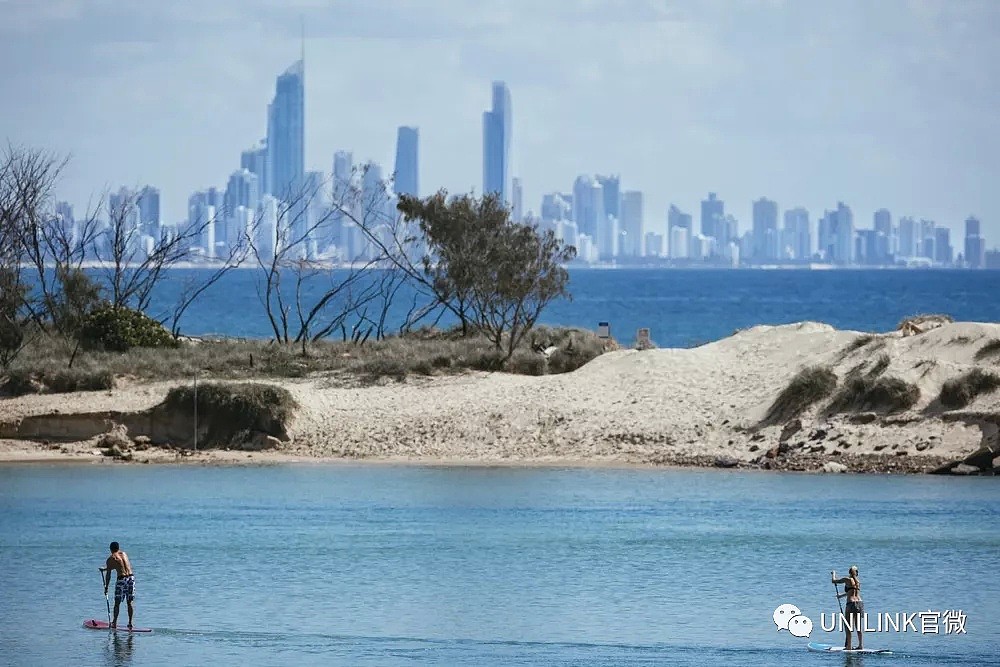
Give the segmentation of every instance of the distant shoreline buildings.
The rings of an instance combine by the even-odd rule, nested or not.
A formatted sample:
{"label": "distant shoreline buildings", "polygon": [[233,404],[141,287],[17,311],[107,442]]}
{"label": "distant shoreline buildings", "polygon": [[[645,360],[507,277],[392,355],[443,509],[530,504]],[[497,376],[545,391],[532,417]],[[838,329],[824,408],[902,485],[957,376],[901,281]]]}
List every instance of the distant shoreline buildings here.
{"label": "distant shoreline buildings", "polygon": [[[510,207],[513,220],[531,222],[577,248],[579,264],[600,266],[709,267],[793,267],[1000,268],[1000,250],[987,251],[978,217],[967,217],[962,239],[953,239],[951,229],[932,220],[903,216],[895,220],[887,208],[875,211],[870,228],[856,224],[852,209],[842,201],[814,218],[800,205],[782,211],[777,202],[764,197],[752,202],[752,218],[744,231],[735,216],[726,212],[724,200],[711,191],[701,203],[699,219],[673,205],[654,222],[645,215],[643,192],[622,189],[620,175],[580,175],[569,191],[543,194],[538,215],[524,209],[522,180],[511,172],[512,106],[510,90],[502,80],[492,82],[490,108],[483,112],[482,141],[483,193],[497,193]],[[124,188],[109,196],[107,211],[133,225],[141,248],[151,252],[158,240],[200,229],[191,251],[200,262],[224,261],[236,240],[250,233],[263,256],[272,256],[281,248],[292,251],[289,256],[337,265],[372,259],[375,250],[353,221],[333,204],[354,191],[376,216],[394,217],[398,194],[419,196],[419,127],[402,126],[397,129],[394,173],[386,183],[380,164],[370,161],[356,167],[350,151],[336,150],[330,179],[322,171],[305,171],[305,54],[276,78],[274,96],[267,108],[266,136],[244,152],[224,188],[212,186],[189,195],[186,219],[170,223],[161,217],[160,190],[148,185],[136,192]],[[55,211],[67,228],[75,226],[72,205],[59,201]]]}

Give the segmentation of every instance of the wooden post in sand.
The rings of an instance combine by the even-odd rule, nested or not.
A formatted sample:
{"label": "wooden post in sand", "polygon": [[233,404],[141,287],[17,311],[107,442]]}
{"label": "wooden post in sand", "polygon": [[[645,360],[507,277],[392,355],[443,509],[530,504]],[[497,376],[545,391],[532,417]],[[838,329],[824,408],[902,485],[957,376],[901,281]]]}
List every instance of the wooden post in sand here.
{"label": "wooden post in sand", "polygon": [[194,376],[194,447],[194,451],[197,452],[198,448],[198,418],[197,389],[198,371],[196,368]]}

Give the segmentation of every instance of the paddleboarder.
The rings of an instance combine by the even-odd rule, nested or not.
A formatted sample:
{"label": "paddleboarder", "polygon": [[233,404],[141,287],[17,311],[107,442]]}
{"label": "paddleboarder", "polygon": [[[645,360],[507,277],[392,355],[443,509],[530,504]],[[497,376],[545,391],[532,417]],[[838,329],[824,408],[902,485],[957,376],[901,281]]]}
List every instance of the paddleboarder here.
{"label": "paddleboarder", "polygon": [[836,594],[838,598],[847,597],[846,607],[843,614],[844,618],[845,640],[845,650],[851,650],[852,639],[851,634],[852,627],[856,630],[858,639],[858,650],[863,649],[864,606],[861,596],[861,583],[858,577],[858,568],[855,564],[849,568],[849,576],[837,579],[835,571],[831,573],[832,582],[836,585],[841,583],[845,584],[845,592]]}
{"label": "paddleboarder", "polygon": [[126,600],[128,615],[128,628],[133,629],[135,586],[134,574],[127,554],[121,550],[118,542],[111,542],[110,547],[111,554],[107,559],[104,574],[104,592],[107,597],[112,569],[117,573],[114,598],[114,607],[113,618],[110,624],[110,628],[116,628],[122,599]]}

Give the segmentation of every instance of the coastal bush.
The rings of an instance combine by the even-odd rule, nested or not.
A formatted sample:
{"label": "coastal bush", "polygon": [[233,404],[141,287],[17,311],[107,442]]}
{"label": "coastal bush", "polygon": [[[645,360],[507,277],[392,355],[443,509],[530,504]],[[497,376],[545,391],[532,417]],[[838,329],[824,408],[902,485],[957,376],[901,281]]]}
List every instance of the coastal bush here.
{"label": "coastal bush", "polygon": [[826,411],[830,414],[867,411],[890,413],[900,412],[910,408],[919,401],[920,391],[917,386],[894,377],[878,377],[855,375],[845,379],[844,383],[834,396]]}
{"label": "coastal bush", "polygon": [[124,307],[113,308],[109,303],[93,309],[84,319],[78,335],[81,345],[86,349],[94,349],[119,352],[125,352],[136,347],[157,348],[176,347],[176,342],[169,332],[159,323],[139,311]]}
{"label": "coastal bush", "polygon": [[[11,368],[5,392],[18,394],[50,391],[44,380],[68,368],[71,358],[75,384],[67,379],[53,381],[66,391],[75,386],[76,390],[107,388],[115,377],[128,377],[137,380],[164,380],[199,376],[214,379],[296,378],[319,374],[329,374],[333,382],[352,382],[352,376],[367,381],[386,376],[398,379],[408,374],[451,374],[474,370],[534,374],[571,372],[617,345],[611,340],[600,339],[594,332],[580,329],[537,327],[512,356],[513,363],[500,364],[491,341],[484,336],[457,337],[448,334],[428,337],[396,336],[358,346],[349,342],[321,341],[311,344],[305,357],[294,347],[263,340],[225,339],[180,339],[173,347],[153,348],[134,347],[125,352],[95,350],[74,356],[75,341],[55,334],[32,336]],[[550,351],[547,361],[542,352]]]}
{"label": "coastal bush", "polygon": [[881,376],[891,363],[890,357],[886,354],[882,353],[876,360],[873,366],[868,372],[869,377],[873,378]]}
{"label": "coastal bush", "polygon": [[[288,437],[288,426],[298,405],[287,389],[273,385],[257,383],[205,383],[197,386],[197,401],[199,430],[206,433],[198,444],[210,447],[234,444],[234,440],[256,432],[267,434],[285,441]],[[193,386],[172,387],[161,405],[173,414],[183,419],[192,414],[195,403],[195,391]]]}
{"label": "coastal bush", "polygon": [[1000,357],[1000,339],[991,339],[978,350],[977,351],[974,357],[976,361],[982,361],[996,357]]}
{"label": "coastal bush", "polygon": [[835,389],[837,385],[837,376],[828,366],[811,366],[803,369],[796,374],[776,398],[769,408],[762,422],[763,426],[783,423],[796,417],[812,405],[830,395]]}
{"label": "coastal bush", "polygon": [[3,386],[3,392],[11,397],[39,393],[67,393],[79,391],[94,391],[112,389],[115,385],[114,375],[106,370],[65,369],[61,368],[41,371],[19,368],[10,370]]}
{"label": "coastal bush", "polygon": [[951,409],[960,408],[969,404],[979,395],[997,390],[1000,386],[1000,376],[981,369],[976,368],[958,377],[945,382],[942,387],[939,398],[942,405]]}

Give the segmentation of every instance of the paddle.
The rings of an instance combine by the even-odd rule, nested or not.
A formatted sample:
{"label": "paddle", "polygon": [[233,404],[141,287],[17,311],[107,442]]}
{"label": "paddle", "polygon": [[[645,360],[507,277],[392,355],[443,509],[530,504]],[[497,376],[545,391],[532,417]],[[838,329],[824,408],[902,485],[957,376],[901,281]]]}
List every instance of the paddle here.
{"label": "paddle", "polygon": [[[109,626],[111,622],[111,613],[110,604],[108,596],[107,590],[105,587],[104,595],[105,595],[107,611]],[[108,584],[105,574],[105,568],[98,568],[101,574],[102,580],[102,585]]]}
{"label": "paddle", "polygon": [[[839,592],[839,587],[835,581],[833,584],[835,588],[837,601],[840,608],[841,613],[842,617],[844,612],[843,607],[840,597]],[[831,571],[831,577],[835,579],[835,571]]]}

